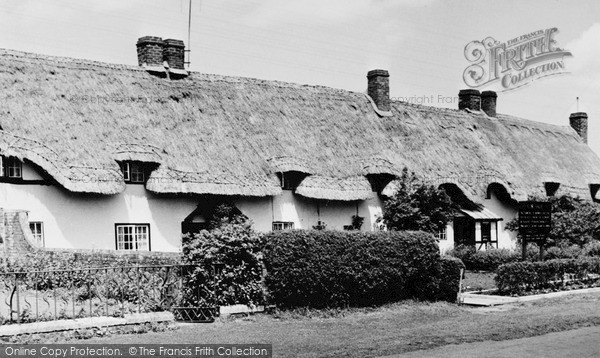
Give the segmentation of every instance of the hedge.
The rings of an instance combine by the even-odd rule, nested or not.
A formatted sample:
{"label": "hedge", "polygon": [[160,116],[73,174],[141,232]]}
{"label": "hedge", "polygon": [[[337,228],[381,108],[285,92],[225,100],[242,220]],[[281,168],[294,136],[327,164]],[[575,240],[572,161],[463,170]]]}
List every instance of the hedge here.
{"label": "hedge", "polygon": [[131,266],[140,265],[148,266],[157,265],[172,265],[181,263],[181,253],[147,252],[123,252],[107,250],[98,251],[94,250],[45,249],[42,249],[34,252],[22,253],[8,257],[0,267],[0,272],[17,272],[78,269]]}
{"label": "hedge", "polygon": [[458,246],[454,249],[450,250],[447,254],[455,257],[461,259],[467,269],[472,270],[493,271],[497,269],[500,265],[513,262],[520,261],[521,257],[521,253],[516,251],[505,249],[491,249],[478,251],[472,246]]}
{"label": "hedge", "polygon": [[531,262],[527,261],[513,263],[502,265],[496,271],[495,281],[499,291],[505,293],[512,294],[516,294],[537,289],[555,288],[564,286],[568,280],[572,280],[576,282],[588,283],[599,279],[593,275],[600,275],[600,257],[581,257],[576,259],[556,259],[544,261]]}
{"label": "hedge", "polygon": [[460,259],[449,256],[442,256],[439,265],[438,273],[435,277],[436,281],[434,281],[437,288],[436,294],[434,297],[435,300],[441,300],[451,302],[455,302],[457,299],[458,290],[460,283],[461,275],[464,275],[465,265]]}
{"label": "hedge", "polygon": [[420,232],[376,232],[311,230],[276,231],[266,235],[265,264],[267,271],[266,284],[269,291],[271,302],[281,307],[311,307],[316,308],[349,306],[371,306],[408,298],[427,299],[456,298],[457,285],[454,293],[441,292],[440,285],[443,281],[446,290],[447,278],[441,279],[441,272],[448,274],[455,273],[456,261],[441,260],[436,240],[431,234]]}

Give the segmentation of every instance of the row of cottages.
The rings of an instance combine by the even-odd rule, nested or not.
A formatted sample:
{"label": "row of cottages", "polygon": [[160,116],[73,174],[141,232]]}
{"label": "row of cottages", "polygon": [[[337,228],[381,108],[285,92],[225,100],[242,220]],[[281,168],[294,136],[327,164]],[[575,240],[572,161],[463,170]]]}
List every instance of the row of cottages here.
{"label": "row of cottages", "polygon": [[377,69],[368,73],[367,94],[325,87],[196,73],[184,70],[184,46],[181,41],[144,36],[137,41],[138,67],[46,56],[0,49],[0,152],[1,156],[0,203],[3,218],[0,233],[5,244],[17,245],[22,238],[31,245],[56,248],[179,251],[182,233],[200,230],[216,202],[230,201],[253,221],[259,231],[320,227],[339,230],[350,228],[354,214],[365,218],[361,230],[376,230],[385,196],[393,192],[396,179],[405,167],[430,183],[443,187],[463,209],[439,236],[442,251],[460,242],[480,247],[515,247],[515,234],[503,228],[517,214],[516,203],[531,196],[570,194],[597,201],[600,184],[600,160],[586,144],[587,116],[583,113],[572,114],[569,126],[554,126],[496,113],[496,93],[461,90],[458,109],[442,109],[389,100],[389,72]]}

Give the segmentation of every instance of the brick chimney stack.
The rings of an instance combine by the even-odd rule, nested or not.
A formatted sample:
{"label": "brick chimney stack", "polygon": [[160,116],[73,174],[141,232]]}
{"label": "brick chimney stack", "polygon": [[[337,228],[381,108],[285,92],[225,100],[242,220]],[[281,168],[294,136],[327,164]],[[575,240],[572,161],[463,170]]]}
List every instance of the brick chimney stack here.
{"label": "brick chimney stack", "polygon": [[170,68],[180,69],[184,69],[185,46],[183,40],[169,39],[165,39],[164,42],[163,54],[163,58],[168,64]]}
{"label": "brick chimney stack", "polygon": [[165,44],[161,37],[145,36],[138,39],[136,46],[137,47],[138,63],[140,66],[145,65],[153,67],[159,66],[163,66],[163,51]]}
{"label": "brick chimney stack", "polygon": [[479,91],[474,89],[464,89],[459,91],[459,110],[463,110],[468,109],[474,111],[481,111],[481,95]]}
{"label": "brick chimney stack", "polygon": [[367,75],[368,81],[368,94],[376,105],[379,110],[384,111],[390,111],[389,82],[389,74],[387,70],[377,69],[369,71]]}
{"label": "brick chimney stack", "polygon": [[483,91],[481,94],[481,109],[490,117],[496,117],[496,115],[497,93],[493,91]]}
{"label": "brick chimney stack", "polygon": [[588,118],[587,113],[583,112],[577,112],[571,114],[569,118],[570,122],[570,126],[575,130],[585,143],[589,142],[588,141]]}

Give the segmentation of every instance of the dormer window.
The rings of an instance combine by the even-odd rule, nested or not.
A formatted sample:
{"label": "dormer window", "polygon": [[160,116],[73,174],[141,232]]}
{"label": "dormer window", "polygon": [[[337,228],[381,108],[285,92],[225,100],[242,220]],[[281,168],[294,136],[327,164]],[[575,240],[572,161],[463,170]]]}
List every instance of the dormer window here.
{"label": "dormer window", "polygon": [[590,184],[590,192],[593,200],[597,202],[600,202],[600,184]]}
{"label": "dormer window", "polygon": [[288,171],[290,172],[277,173],[280,180],[282,190],[295,190],[308,174],[300,172],[294,171]]}
{"label": "dormer window", "polygon": [[380,194],[389,183],[396,178],[395,176],[391,174],[382,173],[380,174],[367,174],[366,176],[371,185],[373,192]]}
{"label": "dormer window", "polygon": [[4,178],[17,179],[22,179],[22,163],[17,157],[12,157],[0,156],[0,177]]}
{"label": "dormer window", "polygon": [[560,183],[552,182],[546,182],[544,183],[546,194],[548,197],[555,196],[555,195],[558,190],[560,186]]}
{"label": "dormer window", "polygon": [[126,183],[139,184],[144,184],[147,180],[151,172],[152,168],[146,163],[141,162],[137,161],[125,161],[120,163],[121,170],[123,174],[124,180]]}

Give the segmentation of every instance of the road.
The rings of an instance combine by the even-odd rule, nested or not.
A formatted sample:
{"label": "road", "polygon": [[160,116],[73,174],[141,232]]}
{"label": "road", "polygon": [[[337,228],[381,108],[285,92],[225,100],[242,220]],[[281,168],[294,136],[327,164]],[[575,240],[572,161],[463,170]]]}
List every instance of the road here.
{"label": "road", "polygon": [[388,356],[384,358],[444,358],[459,357],[463,358],[476,357],[496,358],[503,357],[519,358],[530,357],[557,358],[570,357],[582,358],[587,357],[600,357],[600,327],[595,326],[548,334],[534,337],[502,341],[488,341],[444,346],[429,350],[418,351],[397,355]]}

